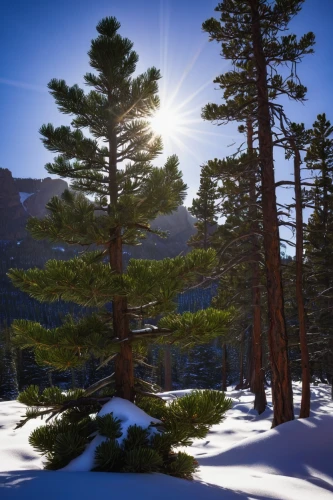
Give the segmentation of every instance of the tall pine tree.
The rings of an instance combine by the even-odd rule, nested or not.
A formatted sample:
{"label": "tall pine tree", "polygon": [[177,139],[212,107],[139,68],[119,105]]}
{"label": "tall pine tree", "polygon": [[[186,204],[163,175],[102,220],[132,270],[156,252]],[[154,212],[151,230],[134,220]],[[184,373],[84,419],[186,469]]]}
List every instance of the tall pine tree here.
{"label": "tall pine tree", "polygon": [[310,143],[305,158],[306,165],[314,174],[314,186],[306,192],[306,205],[313,210],[306,227],[305,248],[306,282],[306,291],[310,300],[309,307],[309,321],[310,333],[318,339],[318,344],[315,340],[311,343],[316,345],[317,354],[312,356],[314,361],[319,360],[323,371],[333,381],[333,333],[331,320],[333,301],[333,262],[332,258],[333,238],[333,127],[325,114],[320,114],[314,123],[310,136]]}
{"label": "tall pine tree", "polygon": [[[91,42],[90,63],[95,72],[85,74],[85,84],[92,89],[87,93],[76,85],[70,87],[62,80],[51,80],[49,88],[61,112],[72,116],[71,126],[54,127],[50,124],[42,126],[40,131],[45,148],[59,155],[45,167],[48,172],[72,180],[71,191],[66,191],[62,199],[54,198],[47,204],[48,216],[42,220],[34,218],[29,220],[28,228],[35,238],[78,244],[89,250],[69,261],[49,261],[43,269],[11,270],[9,274],[14,284],[37,299],[44,301],[65,300],[96,309],[91,314],[80,319],[70,317],[58,328],[49,331],[38,323],[16,320],[13,325],[17,343],[24,347],[34,347],[38,362],[60,369],[80,366],[93,354],[107,362],[115,357],[115,394],[132,402],[135,395],[133,345],[137,351],[142,351],[142,343],[174,334],[173,343],[186,337],[186,344],[194,344],[224,332],[229,316],[226,312],[209,310],[182,316],[174,314],[176,295],[189,284],[196,283],[200,276],[214,268],[216,259],[213,251],[197,250],[186,256],[162,261],[131,260],[125,274],[123,267],[123,245],[137,245],[150,229],[150,221],[159,215],[169,213],[182,203],[186,188],[179,171],[177,157],[171,156],[162,168],[154,167],[151,162],[161,152],[161,140],[152,133],[147,120],[159,106],[157,82],[161,74],[153,67],[134,78],[138,56],[134,50],[132,42],[118,33],[121,24],[113,17],[103,19],[97,26],[98,37]],[[159,327],[149,325],[135,326],[144,319],[158,316],[163,313],[170,313],[159,321]],[[91,388],[88,393],[97,390],[110,381],[111,376]],[[93,201],[84,195],[95,196]]]}
{"label": "tall pine tree", "polygon": [[[247,117],[258,121],[258,143],[263,219],[263,230],[269,318],[269,340],[272,374],[274,409],[273,427],[294,418],[292,392],[288,358],[288,343],[284,311],[284,302],[281,272],[279,226],[275,186],[273,147],[273,130],[272,125],[281,105],[274,102],[280,94],[299,101],[304,99],[306,88],[299,82],[294,70],[295,66],[305,54],[311,53],[315,35],[309,33],[297,40],[296,35],[284,35],[290,21],[301,9],[304,0],[279,0],[272,2],[265,0],[223,0],[215,9],[221,13],[220,21],[212,17],[203,24],[204,31],[208,32],[211,40],[222,42],[222,56],[233,63],[234,69],[218,77],[216,81],[224,91],[225,104],[220,106],[212,105],[205,110],[214,119],[223,122],[244,119],[247,110]],[[287,78],[278,73],[281,65],[290,66],[290,72]]]}

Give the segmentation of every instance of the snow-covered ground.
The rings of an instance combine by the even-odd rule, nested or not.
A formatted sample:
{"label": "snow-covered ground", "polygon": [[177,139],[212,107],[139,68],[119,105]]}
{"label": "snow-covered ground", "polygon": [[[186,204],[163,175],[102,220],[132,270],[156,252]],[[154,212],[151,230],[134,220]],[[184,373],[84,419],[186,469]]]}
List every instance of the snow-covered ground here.
{"label": "snow-covered ground", "polygon": [[[200,469],[194,481],[186,481],[159,474],[124,474],[57,471],[42,471],[42,459],[28,444],[28,435],[40,422],[30,422],[20,430],[12,430],[24,411],[24,406],[15,402],[0,402],[0,472],[0,499],[26,500],[44,498],[48,500],[66,500],[99,498],[132,499],[183,500],[187,498],[209,500],[264,500],[268,499],[289,500],[333,500],[333,405],[330,394],[330,387],[320,384],[311,387],[312,401],[311,418],[293,421],[271,430],[272,411],[271,404],[259,418],[252,408],[253,396],[247,391],[228,391],[228,396],[233,399],[234,404],[223,424],[213,427],[205,439],[194,443],[189,452],[195,456],[200,464]],[[301,386],[294,383],[295,415],[299,412]],[[176,392],[163,394],[166,398],[182,395]]]}

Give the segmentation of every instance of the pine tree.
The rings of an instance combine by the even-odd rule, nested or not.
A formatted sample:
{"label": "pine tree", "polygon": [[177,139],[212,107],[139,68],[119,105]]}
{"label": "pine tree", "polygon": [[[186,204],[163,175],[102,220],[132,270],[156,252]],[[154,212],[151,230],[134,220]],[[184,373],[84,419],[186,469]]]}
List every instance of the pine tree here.
{"label": "pine tree", "polygon": [[[69,261],[48,260],[44,269],[11,270],[9,275],[15,285],[40,301],[69,301],[91,309],[91,313],[78,317],[68,316],[62,325],[54,329],[48,329],[36,322],[15,321],[13,326],[19,346],[34,348],[37,362],[62,370],[82,366],[92,354],[106,364],[115,359],[115,395],[132,401],[139,388],[135,386],[133,348],[137,357],[141,357],[146,344],[161,337],[167,339],[173,334],[172,342],[194,345],[208,340],[224,332],[230,316],[228,312],[209,309],[181,316],[174,313],[176,296],[188,286],[197,282],[201,276],[212,271],[217,262],[214,251],[196,250],[185,256],[159,261],[131,260],[124,274],[122,258],[123,245],[136,245],[151,230],[150,221],[159,215],[170,213],[183,201],[186,188],[178,168],[178,158],[171,156],[162,168],[154,167],[151,162],[161,150],[161,140],[152,133],[147,120],[158,107],[157,82],[161,75],[154,67],[133,78],[138,57],[132,48],[132,42],[118,34],[120,25],[114,17],[104,19],[97,25],[98,37],[92,41],[89,53],[90,64],[96,73],[86,73],[85,82],[92,90],[86,93],[76,85],[70,87],[62,80],[51,80],[49,87],[61,112],[72,116],[71,126],[54,128],[50,123],[41,127],[42,140],[47,149],[58,154],[53,163],[45,165],[48,172],[72,180],[71,190],[64,193],[62,199],[54,198],[47,204],[48,216],[41,220],[34,218],[29,220],[28,227],[33,237],[82,246],[88,250]],[[86,391],[87,396],[111,382],[112,375]],[[167,315],[160,319],[158,326],[146,325],[143,318],[159,317],[162,313]],[[94,195],[93,201],[84,195]],[[143,327],[137,327],[138,322],[143,323]]]}
{"label": "pine tree", "polygon": [[[253,145],[255,132],[253,121],[244,115],[245,124],[239,127],[240,131],[246,133],[247,141],[246,153],[240,153],[223,160],[209,160],[206,168],[209,175],[220,182],[219,189],[220,202],[218,208],[219,217],[225,217],[225,223],[217,228],[212,243],[220,255],[220,265],[223,271],[218,302],[222,308],[231,301],[240,311],[234,318],[234,329],[240,328],[235,334],[242,339],[249,326],[249,317],[252,321],[252,346],[250,350],[252,358],[252,373],[248,380],[252,391],[255,395],[254,407],[260,415],[266,408],[266,399],[264,383],[264,373],[262,361],[262,337],[261,300],[262,276],[261,264],[262,258],[262,216],[260,204],[260,187],[259,182],[258,159]],[[205,107],[204,112],[205,119],[210,119],[210,113]],[[247,318],[244,324],[240,320],[243,315]],[[243,350],[241,342],[239,347]],[[236,288],[231,286],[236,283]],[[248,307],[252,302],[252,308]],[[236,280],[234,274],[238,276]]]}
{"label": "pine tree", "polygon": [[313,172],[315,177],[313,187],[306,192],[306,206],[313,209],[306,228],[305,246],[306,284],[306,292],[309,299],[309,325],[311,334],[317,334],[318,341],[311,342],[316,346],[317,355],[313,356],[314,360],[319,358],[323,367],[329,378],[333,377],[333,348],[331,320],[333,276],[332,271],[333,219],[333,128],[325,114],[320,114],[314,122],[310,137],[310,144],[307,150],[305,161],[308,168]]}
{"label": "pine tree", "polygon": [[[274,409],[273,427],[294,418],[291,382],[288,361],[288,344],[284,312],[284,303],[281,272],[279,226],[275,187],[273,148],[273,131],[272,124],[275,119],[279,120],[281,105],[273,102],[277,96],[285,95],[298,101],[303,101],[306,90],[295,74],[295,67],[305,54],[311,53],[315,35],[309,33],[297,40],[295,35],[282,35],[291,20],[300,10],[304,0],[280,0],[273,2],[258,0],[224,0],[215,9],[221,13],[220,23],[215,17],[208,20],[203,24],[204,31],[208,32],[211,40],[222,42],[222,55],[233,63],[235,69],[220,76],[215,80],[224,91],[225,105],[210,105],[206,110],[215,121],[226,122],[233,120],[242,121],[246,116],[258,122],[258,143],[263,219],[263,227],[269,320],[269,340],[272,374]],[[278,72],[281,65],[290,66],[290,75],[286,78]]]}
{"label": "pine tree", "polygon": [[213,180],[205,167],[202,167],[200,175],[200,184],[197,196],[192,202],[192,206],[188,209],[192,215],[198,219],[195,225],[197,230],[196,234],[190,238],[188,244],[192,246],[206,249],[210,247],[211,234],[216,230],[217,218],[217,208],[216,204],[219,196],[217,188],[217,182]]}
{"label": "pine tree", "polygon": [[[231,408],[232,402],[224,393],[212,390],[196,391],[174,400],[169,404],[158,397],[154,398],[139,397],[137,404],[140,410],[127,401],[118,408],[119,401],[105,397],[100,400],[107,404],[110,411],[105,413],[105,406],[101,414],[95,415],[100,408],[95,400],[86,400],[86,405],[78,409],[76,405],[83,393],[78,390],[65,393],[58,388],[49,388],[40,393],[37,386],[31,386],[19,395],[19,401],[30,407],[25,418],[16,427],[21,427],[30,418],[47,415],[58,416],[51,424],[34,429],[29,438],[29,442],[35,450],[45,456],[44,465],[46,469],[56,470],[62,468],[81,454],[91,441],[95,441],[94,458],[85,457],[85,468],[88,460],[90,470],[108,472],[132,472],[139,473],[158,472],[190,480],[198,465],[193,457],[176,449],[180,446],[190,446],[194,439],[203,439],[207,434],[210,427],[223,421],[225,417],[225,412]],[[128,425],[128,420],[139,413],[142,425]],[[145,419],[141,409],[147,413]]]}
{"label": "pine tree", "polygon": [[[258,208],[259,204],[258,195],[258,162],[252,146],[252,139],[253,129],[248,122],[246,127],[242,126],[242,132],[247,131],[248,145],[248,150],[246,154],[240,154],[221,160],[209,160],[203,170],[205,175],[211,177],[211,182],[215,184],[215,198],[219,198],[219,202],[215,207],[215,218],[220,217],[225,219],[224,223],[219,225],[209,239],[210,245],[217,250],[220,257],[219,262],[221,273],[218,297],[214,301],[214,307],[226,308],[231,303],[238,311],[234,318],[229,332],[228,341],[238,346],[242,359],[244,348],[244,332],[249,330],[249,326],[252,320],[252,345],[251,353],[254,359],[252,364],[253,370],[249,379],[251,388],[255,394],[255,408],[259,413],[263,412],[266,406],[266,401],[264,385],[264,373],[262,363],[261,316],[260,298],[261,292],[261,272],[260,268],[261,252],[259,239],[261,235]],[[243,362],[240,361],[240,386],[243,386]],[[201,199],[205,199],[205,195],[202,188]],[[199,232],[194,238],[201,240]]]}
{"label": "pine tree", "polygon": [[306,418],[310,416],[310,375],[309,356],[307,338],[307,317],[305,307],[304,289],[303,280],[304,276],[303,269],[303,253],[304,249],[303,240],[303,192],[301,178],[301,151],[309,141],[309,132],[305,129],[304,124],[291,123],[289,129],[286,133],[287,144],[286,151],[286,158],[293,157],[294,167],[295,203],[295,220],[296,240],[295,244],[296,250],[295,263],[296,267],[295,276],[295,287],[298,317],[298,321],[301,355],[302,377],[302,394],[300,414],[300,418]]}
{"label": "pine tree", "polygon": [[10,329],[4,325],[0,325],[0,400],[12,400],[17,398],[18,392],[18,382],[15,351],[10,340]]}

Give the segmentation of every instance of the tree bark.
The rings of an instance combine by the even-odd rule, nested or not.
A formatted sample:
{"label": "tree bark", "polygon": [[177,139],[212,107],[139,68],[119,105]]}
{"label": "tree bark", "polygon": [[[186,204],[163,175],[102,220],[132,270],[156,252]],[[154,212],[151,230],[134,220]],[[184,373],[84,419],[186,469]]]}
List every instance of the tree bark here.
{"label": "tree bark", "polygon": [[274,411],[272,427],[294,419],[292,388],[288,357],[288,343],[284,312],[284,301],[282,283],[280,255],[280,242],[276,201],[272,135],[267,83],[267,68],[262,39],[259,10],[259,0],[248,0],[251,10],[252,24],[252,42],[256,75],[258,111],[259,160],[261,175],[264,242],[269,324],[268,339],[269,343],[274,397]]}
{"label": "tree bark", "polygon": [[[251,167],[249,196],[250,206],[249,215],[250,213],[252,231],[253,231],[252,241],[254,260],[252,264],[252,295],[253,317],[252,340],[253,371],[250,383],[250,387],[255,396],[254,405],[254,409],[260,414],[264,412],[267,404],[264,382],[265,376],[262,363],[262,342],[261,319],[261,301],[259,252],[260,248],[258,237],[259,231],[259,226],[257,205],[256,178],[257,162]],[[253,126],[252,119],[247,119],[247,148],[249,154],[253,155]]]}
{"label": "tree bark", "polygon": [[[134,379],[133,356],[131,344],[129,340],[129,335],[130,331],[129,324],[129,319],[126,313],[127,309],[127,298],[122,296],[114,296],[112,303],[113,325],[114,333],[120,342],[120,351],[117,355],[115,362],[115,388],[117,396],[130,401],[134,401]],[[118,197],[117,172],[117,139],[113,123],[110,121],[109,128],[109,185],[110,207],[116,208]],[[115,227],[110,229],[109,259],[111,270],[119,274],[123,273],[122,250],[122,240],[121,227]]]}
{"label": "tree bark", "polygon": [[222,355],[222,391],[226,392],[227,390],[227,347],[225,343],[224,343],[222,347],[223,352]]}
{"label": "tree bark", "polygon": [[303,225],[302,202],[301,173],[300,175],[301,160],[299,151],[294,140],[291,140],[291,145],[294,151],[294,167],[295,189],[295,202],[296,224],[296,296],[298,311],[299,327],[302,374],[302,393],[300,414],[300,418],[306,418],[310,416],[310,380],[309,357],[306,332],[306,315],[304,303],[303,288]]}
{"label": "tree bark", "polygon": [[252,382],[254,371],[253,345],[253,323],[249,328],[249,333],[247,341],[247,354],[246,375],[246,384],[245,382],[246,387],[249,387],[251,392],[253,392]]}
{"label": "tree bark", "polygon": [[245,329],[243,329],[241,335],[240,346],[239,365],[239,383],[236,389],[242,389],[244,386],[244,351],[245,333]]}

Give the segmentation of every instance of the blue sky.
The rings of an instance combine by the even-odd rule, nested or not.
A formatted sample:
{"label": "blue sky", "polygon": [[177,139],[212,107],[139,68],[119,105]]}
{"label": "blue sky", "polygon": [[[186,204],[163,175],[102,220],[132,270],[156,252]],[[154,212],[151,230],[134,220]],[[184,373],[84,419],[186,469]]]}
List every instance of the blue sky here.
{"label": "blue sky", "polygon": [[[81,83],[83,74],[89,70],[87,53],[91,39],[96,36],[95,25],[104,16],[116,16],[122,25],[120,33],[132,40],[140,58],[137,69],[140,73],[153,65],[160,69],[163,77],[160,84],[162,94],[168,102],[173,97],[172,107],[180,106],[189,121],[187,135],[178,133],[176,141],[168,141],[164,156],[156,161],[160,165],[166,156],[173,153],[178,154],[185,181],[189,186],[188,205],[199,186],[200,165],[215,157],[223,157],[233,152],[232,143],[239,138],[235,126],[215,126],[200,119],[201,107],[208,102],[220,102],[222,92],[214,89],[213,78],[227,69],[227,63],[220,58],[218,44],[208,42],[208,36],[200,30],[202,22],[213,15],[218,0],[59,0],[55,2],[47,0],[2,0],[0,39],[2,49],[0,57],[0,166],[11,170],[16,177],[46,177],[44,166],[53,156],[44,149],[39,137],[38,130],[42,124],[50,122],[56,125],[68,123],[68,118],[59,113],[46,87],[51,78],[64,78],[68,84]],[[308,88],[308,100],[306,105],[287,103],[286,111],[292,120],[305,122],[306,126],[311,126],[317,114],[324,111],[333,123],[332,83],[333,79],[333,0],[306,0],[303,10],[292,22],[291,29],[299,34],[314,30],[316,37],[315,55],[305,57],[298,70],[301,80]],[[289,179],[293,168],[279,155],[276,164],[276,177]],[[287,197],[289,193],[281,191],[280,196]]]}

